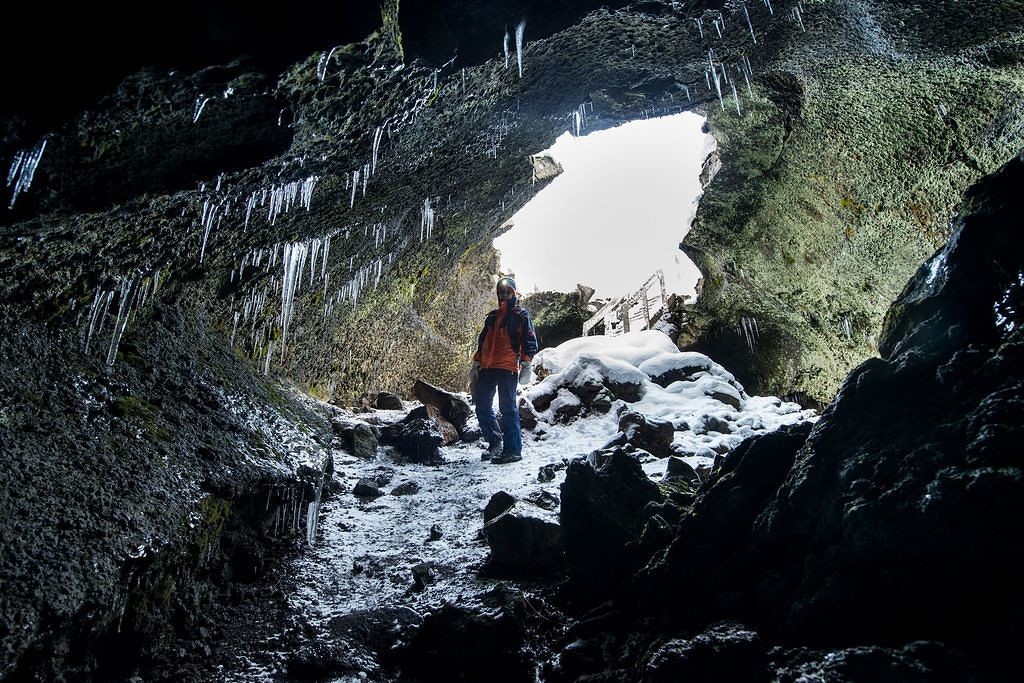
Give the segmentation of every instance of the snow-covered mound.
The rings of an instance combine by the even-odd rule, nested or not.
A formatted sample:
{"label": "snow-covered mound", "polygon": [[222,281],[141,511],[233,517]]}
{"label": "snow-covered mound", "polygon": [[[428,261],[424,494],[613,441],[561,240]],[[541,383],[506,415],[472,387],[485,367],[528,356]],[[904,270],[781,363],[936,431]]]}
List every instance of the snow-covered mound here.
{"label": "snow-covered mound", "polygon": [[669,337],[657,330],[646,330],[613,337],[600,336],[577,338],[538,353],[534,361],[539,381],[528,388],[520,413],[538,441],[553,439],[573,441],[571,432],[582,431],[593,434],[596,421],[611,423],[604,428],[612,435],[639,421],[651,434],[659,428],[667,434],[666,422],[671,425],[672,436],[666,452],[654,455],[677,454],[697,469],[710,465],[715,455],[727,453],[747,437],[793,423],[816,419],[816,413],[775,397],[749,396],[732,374],[704,354],[679,351]]}

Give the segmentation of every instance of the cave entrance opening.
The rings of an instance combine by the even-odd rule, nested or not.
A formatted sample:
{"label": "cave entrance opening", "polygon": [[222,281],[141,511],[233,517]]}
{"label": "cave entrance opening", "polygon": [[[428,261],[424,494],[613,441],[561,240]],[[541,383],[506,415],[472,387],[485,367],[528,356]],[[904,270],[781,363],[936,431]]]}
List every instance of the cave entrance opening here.
{"label": "cave entrance opening", "polygon": [[579,137],[566,133],[540,155],[549,156],[562,165],[564,171],[510,219],[512,227],[493,242],[499,252],[502,272],[515,274],[519,290],[526,294],[542,291],[573,292],[579,283],[592,287],[600,300],[632,295],[661,270],[667,292],[693,297],[700,271],[678,246],[691,226],[701,194],[700,175],[704,160],[716,145],[713,137],[703,131],[704,117],[690,112],[675,115],[635,121]]}

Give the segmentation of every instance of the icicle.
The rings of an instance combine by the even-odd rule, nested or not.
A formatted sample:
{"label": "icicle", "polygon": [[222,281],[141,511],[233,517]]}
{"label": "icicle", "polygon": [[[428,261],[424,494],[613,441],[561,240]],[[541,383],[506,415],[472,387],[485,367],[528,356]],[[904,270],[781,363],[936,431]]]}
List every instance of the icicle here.
{"label": "icicle", "polygon": [[84,351],[88,354],[89,347],[101,307],[99,305],[102,295],[101,287],[97,286],[94,298],[89,315],[89,326],[85,338]]}
{"label": "icicle", "polygon": [[327,55],[322,55],[318,64],[317,73],[318,80],[322,82],[325,78],[329,62],[337,47],[333,47]]}
{"label": "icicle", "polygon": [[272,339],[268,344],[266,355],[264,362],[264,367],[263,372],[264,376],[269,375],[270,364],[273,348],[274,341]]}
{"label": "icicle", "polygon": [[700,17],[696,17],[695,21],[697,25],[701,39],[703,40],[704,38],[702,23],[702,19]]}
{"label": "icicle", "polygon": [[365,197],[367,187],[367,183],[370,175],[371,165],[368,163],[364,165],[362,173],[362,192],[361,196]]}
{"label": "icicle", "polygon": [[7,184],[9,188],[13,183],[13,192],[7,208],[13,209],[18,196],[29,189],[40,160],[47,144],[48,138],[44,137],[36,145],[31,152],[18,151],[8,171]]}
{"label": "icicle", "polygon": [[739,333],[743,336],[749,351],[753,354],[759,337],[759,332],[756,319],[752,317],[745,316],[741,316],[740,319]]}
{"label": "icicle", "polygon": [[806,32],[806,30],[802,18],[802,14],[801,3],[797,3],[794,8],[793,13],[799,24],[802,32]]}
{"label": "icicle", "polygon": [[360,173],[359,169],[352,172],[352,184],[350,202],[350,208],[354,207],[354,202],[356,194],[358,183],[359,185]]}
{"label": "icicle", "polygon": [[771,0],[764,0],[764,3],[772,16],[774,13],[773,8],[771,2]]}
{"label": "icicle", "polygon": [[197,98],[194,109],[194,113],[193,124],[197,122],[206,104],[211,98],[201,95]]}
{"label": "icicle", "polygon": [[106,361],[107,366],[111,366],[115,363],[118,346],[127,324],[128,320],[137,290],[138,277],[132,277],[131,279],[123,283],[120,296],[118,315]]}
{"label": "icicle", "polygon": [[18,150],[16,153],[9,168],[6,184],[9,188],[11,186],[26,157],[26,154],[24,150]]}
{"label": "icicle", "polygon": [[430,204],[430,199],[426,197],[421,208],[421,220],[420,243],[430,238],[433,229],[435,218],[435,213]]}
{"label": "icicle", "polygon": [[380,144],[383,134],[383,128],[378,126],[375,130],[372,144],[371,165],[371,174],[375,174],[376,168],[377,167]]}
{"label": "icicle", "polygon": [[851,321],[848,315],[842,315],[842,324],[844,332],[847,338],[852,341],[852,326]]}
{"label": "icicle", "polygon": [[240,312],[235,311],[233,315],[233,325],[230,340],[230,345],[234,346],[235,339],[237,331],[238,324],[240,316]]}
{"label": "icicle", "polygon": [[719,39],[723,38],[722,32],[722,28],[720,25],[721,17],[714,19],[714,25],[718,35]]}
{"label": "icicle", "polygon": [[717,70],[714,65],[713,60],[712,52],[709,48],[708,53],[708,57],[711,74],[714,78],[715,87],[723,112],[725,108],[723,96],[721,90],[721,85]]}
{"label": "icicle", "polygon": [[510,37],[506,26],[503,42],[503,48],[505,63],[505,68],[507,69],[509,65],[509,58],[510,54],[509,45]]}
{"label": "icicle", "polygon": [[742,116],[740,108],[740,104],[734,80],[729,82],[732,90],[732,92],[737,112],[737,115]]}
{"label": "icicle", "polygon": [[520,78],[522,77],[523,66],[522,62],[523,38],[526,22],[523,18],[516,27],[516,49],[518,69]]}
{"label": "icicle", "polygon": [[756,37],[750,18],[748,11],[746,7],[745,3],[741,4],[744,14],[748,23],[752,38],[754,44],[757,44]]}

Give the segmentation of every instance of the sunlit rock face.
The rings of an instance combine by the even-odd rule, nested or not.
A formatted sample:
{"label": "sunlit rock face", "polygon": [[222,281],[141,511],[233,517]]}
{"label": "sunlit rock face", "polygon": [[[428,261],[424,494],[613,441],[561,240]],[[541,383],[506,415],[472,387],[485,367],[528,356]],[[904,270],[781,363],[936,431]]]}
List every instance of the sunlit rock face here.
{"label": "sunlit rock face", "polygon": [[[1007,161],[1021,146],[1021,79],[1019,35],[1020,9],[980,2],[950,7],[943,3],[824,3],[804,4],[803,25],[785,39],[754,77],[754,97],[744,100],[744,115],[712,106],[710,125],[718,140],[721,169],[708,186],[685,246],[705,273],[704,297],[698,304],[694,347],[728,366],[751,390],[804,396],[822,402],[832,397],[851,365],[878,351],[880,323],[888,305],[920,262],[946,241],[949,220],[968,184]],[[756,320],[756,334],[746,332]]]}

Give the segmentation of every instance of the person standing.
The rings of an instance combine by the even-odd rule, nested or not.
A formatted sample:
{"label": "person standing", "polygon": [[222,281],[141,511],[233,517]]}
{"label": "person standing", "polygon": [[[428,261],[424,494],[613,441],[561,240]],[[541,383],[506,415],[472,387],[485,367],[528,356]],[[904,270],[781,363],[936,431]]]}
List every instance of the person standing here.
{"label": "person standing", "polygon": [[[530,383],[532,359],[538,349],[537,338],[528,312],[519,305],[515,281],[510,277],[502,277],[496,284],[498,308],[487,314],[474,356],[470,376],[470,386],[480,427],[489,445],[481,458],[496,465],[520,461],[522,448],[520,420],[516,399],[516,385]],[[494,392],[497,392],[502,421],[500,428],[493,408]]]}

